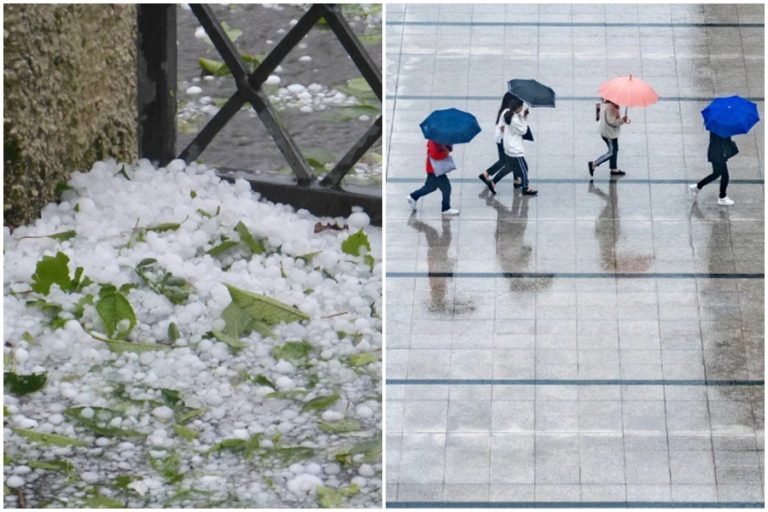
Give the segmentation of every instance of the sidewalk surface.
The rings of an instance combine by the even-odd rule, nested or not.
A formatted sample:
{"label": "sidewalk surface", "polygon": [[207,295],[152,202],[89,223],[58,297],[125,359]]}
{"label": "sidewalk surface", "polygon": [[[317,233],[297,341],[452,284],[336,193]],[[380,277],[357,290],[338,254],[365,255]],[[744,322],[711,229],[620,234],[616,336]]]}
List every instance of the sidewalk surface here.
{"label": "sidewalk surface", "polygon": [[[699,112],[715,97],[736,94],[755,100],[764,119],[764,5],[386,5],[387,82],[387,424],[387,505],[429,507],[455,502],[476,506],[560,506],[725,505],[762,506],[764,499],[764,120],[750,134],[733,137],[741,152],[730,161],[732,207],[717,206],[717,182],[703,189],[695,203],[686,187],[711,172],[706,157],[708,138]],[[557,90],[557,109],[534,109],[529,119],[536,141],[525,149],[536,197],[521,196],[509,177],[498,185],[498,196],[489,196],[476,174],[496,160],[492,126],[507,79],[533,77]],[[471,143],[455,147],[452,206],[461,212],[458,218],[441,220],[439,191],[421,199],[413,216],[404,197],[424,181],[425,143],[417,126],[433,109],[455,107],[474,113],[484,129]],[[609,78],[632,73],[651,83],[661,98],[655,106],[629,109],[633,123],[621,129],[619,163],[627,176],[610,182],[606,164],[599,168],[591,185],[585,164],[605,151],[594,119],[598,85]]]}

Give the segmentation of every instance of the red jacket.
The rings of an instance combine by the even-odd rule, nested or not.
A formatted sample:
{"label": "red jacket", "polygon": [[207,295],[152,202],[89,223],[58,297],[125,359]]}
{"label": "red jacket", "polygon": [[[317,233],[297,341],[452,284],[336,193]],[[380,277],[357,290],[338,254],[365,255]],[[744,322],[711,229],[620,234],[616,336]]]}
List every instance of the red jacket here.
{"label": "red jacket", "polygon": [[430,157],[436,160],[441,160],[448,157],[452,148],[450,145],[444,145],[434,141],[430,140],[427,143],[427,151],[428,157],[426,160],[426,172],[429,174],[433,174],[434,170],[430,161]]}

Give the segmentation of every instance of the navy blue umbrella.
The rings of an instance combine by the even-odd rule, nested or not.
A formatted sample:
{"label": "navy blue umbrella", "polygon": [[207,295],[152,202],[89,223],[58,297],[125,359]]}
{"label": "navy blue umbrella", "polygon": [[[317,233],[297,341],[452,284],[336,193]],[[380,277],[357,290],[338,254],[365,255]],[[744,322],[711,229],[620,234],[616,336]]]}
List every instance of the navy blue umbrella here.
{"label": "navy blue umbrella", "polygon": [[533,79],[513,79],[508,81],[508,92],[516,96],[532,107],[555,107],[555,94],[554,90]]}
{"label": "navy blue umbrella", "polygon": [[745,134],[760,120],[756,104],[738,96],[717,98],[708,105],[701,113],[704,119],[706,129],[711,132],[722,137],[728,137],[739,134]]}
{"label": "navy blue umbrella", "polygon": [[474,115],[454,108],[433,111],[420,125],[423,134],[426,139],[435,141],[444,145],[452,144],[465,143],[471,141],[481,130],[481,129]]}

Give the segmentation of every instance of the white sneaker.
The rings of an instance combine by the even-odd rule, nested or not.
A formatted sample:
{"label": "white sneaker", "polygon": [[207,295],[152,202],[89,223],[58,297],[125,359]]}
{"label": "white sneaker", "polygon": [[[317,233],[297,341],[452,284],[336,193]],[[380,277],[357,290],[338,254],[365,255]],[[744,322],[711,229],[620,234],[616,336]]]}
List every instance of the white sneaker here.
{"label": "white sneaker", "polygon": [[727,196],[723,198],[718,198],[717,203],[719,205],[730,206],[735,204],[733,200],[732,200]]}
{"label": "white sneaker", "polygon": [[407,200],[409,205],[414,212],[417,208],[417,202],[410,194],[407,196]]}
{"label": "white sneaker", "polygon": [[688,186],[688,190],[689,194],[695,197],[698,195],[699,190],[697,184],[691,184]]}
{"label": "white sneaker", "polygon": [[442,211],[442,215],[447,216],[454,216],[459,215],[459,210],[452,208],[444,211]]}

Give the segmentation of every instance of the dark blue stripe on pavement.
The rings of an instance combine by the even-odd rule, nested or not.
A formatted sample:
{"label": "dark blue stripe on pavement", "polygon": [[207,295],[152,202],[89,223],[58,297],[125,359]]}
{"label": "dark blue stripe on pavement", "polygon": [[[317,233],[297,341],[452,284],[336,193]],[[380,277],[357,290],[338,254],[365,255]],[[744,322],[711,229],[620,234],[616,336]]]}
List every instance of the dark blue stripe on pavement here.
{"label": "dark blue stripe on pavement", "polygon": [[663,508],[764,508],[764,502],[627,502],[620,501],[614,502],[420,502],[412,501],[410,502],[386,502],[386,508],[480,508],[652,508],[656,509]]}
{"label": "dark blue stripe on pavement", "polygon": [[707,380],[701,379],[386,379],[386,385],[504,385],[508,386],[521,385],[556,386],[588,386],[611,385],[634,386],[764,386],[764,380],[734,380],[724,379],[720,380],[714,379]]}
{"label": "dark blue stripe on pavement", "polygon": [[[607,183],[642,184],[689,184],[694,183],[698,180],[692,179],[652,179],[630,178],[623,177],[614,179],[566,178],[530,178],[530,182],[541,183],[551,183],[572,184],[587,183],[591,182],[598,183]],[[393,177],[385,179],[389,183],[424,183],[424,177]],[[765,181],[762,179],[730,179],[728,184],[757,185],[764,185]],[[451,183],[479,183],[478,178],[455,178],[451,177]]]}
{"label": "dark blue stripe on pavement", "polygon": [[[432,100],[461,101],[490,101],[499,102],[500,95],[400,95],[387,95],[386,100],[413,100],[428,101]],[[667,97],[659,97],[658,101],[663,102],[672,102],[676,101],[683,102],[710,102],[718,97],[691,97],[669,96]],[[594,102],[598,96],[594,95],[591,96],[557,96],[556,101],[589,101]],[[764,97],[746,97],[746,99],[755,102],[760,102],[764,101]]]}
{"label": "dark blue stripe on pavement", "polygon": [[551,278],[573,278],[577,279],[586,278],[624,278],[649,279],[764,279],[764,273],[634,273],[566,272],[540,273],[534,272],[387,272],[386,277],[391,278],[430,278],[434,277],[441,278],[493,278],[516,279]]}
{"label": "dark blue stripe on pavement", "polygon": [[628,22],[544,22],[527,21],[517,22],[494,21],[415,21],[391,20],[385,23],[389,26],[467,26],[490,27],[494,26],[529,27],[603,27],[607,28],[614,27],[663,28],[671,27],[690,28],[761,28],[765,25],[761,23],[716,23],[712,22],[694,23]]}

